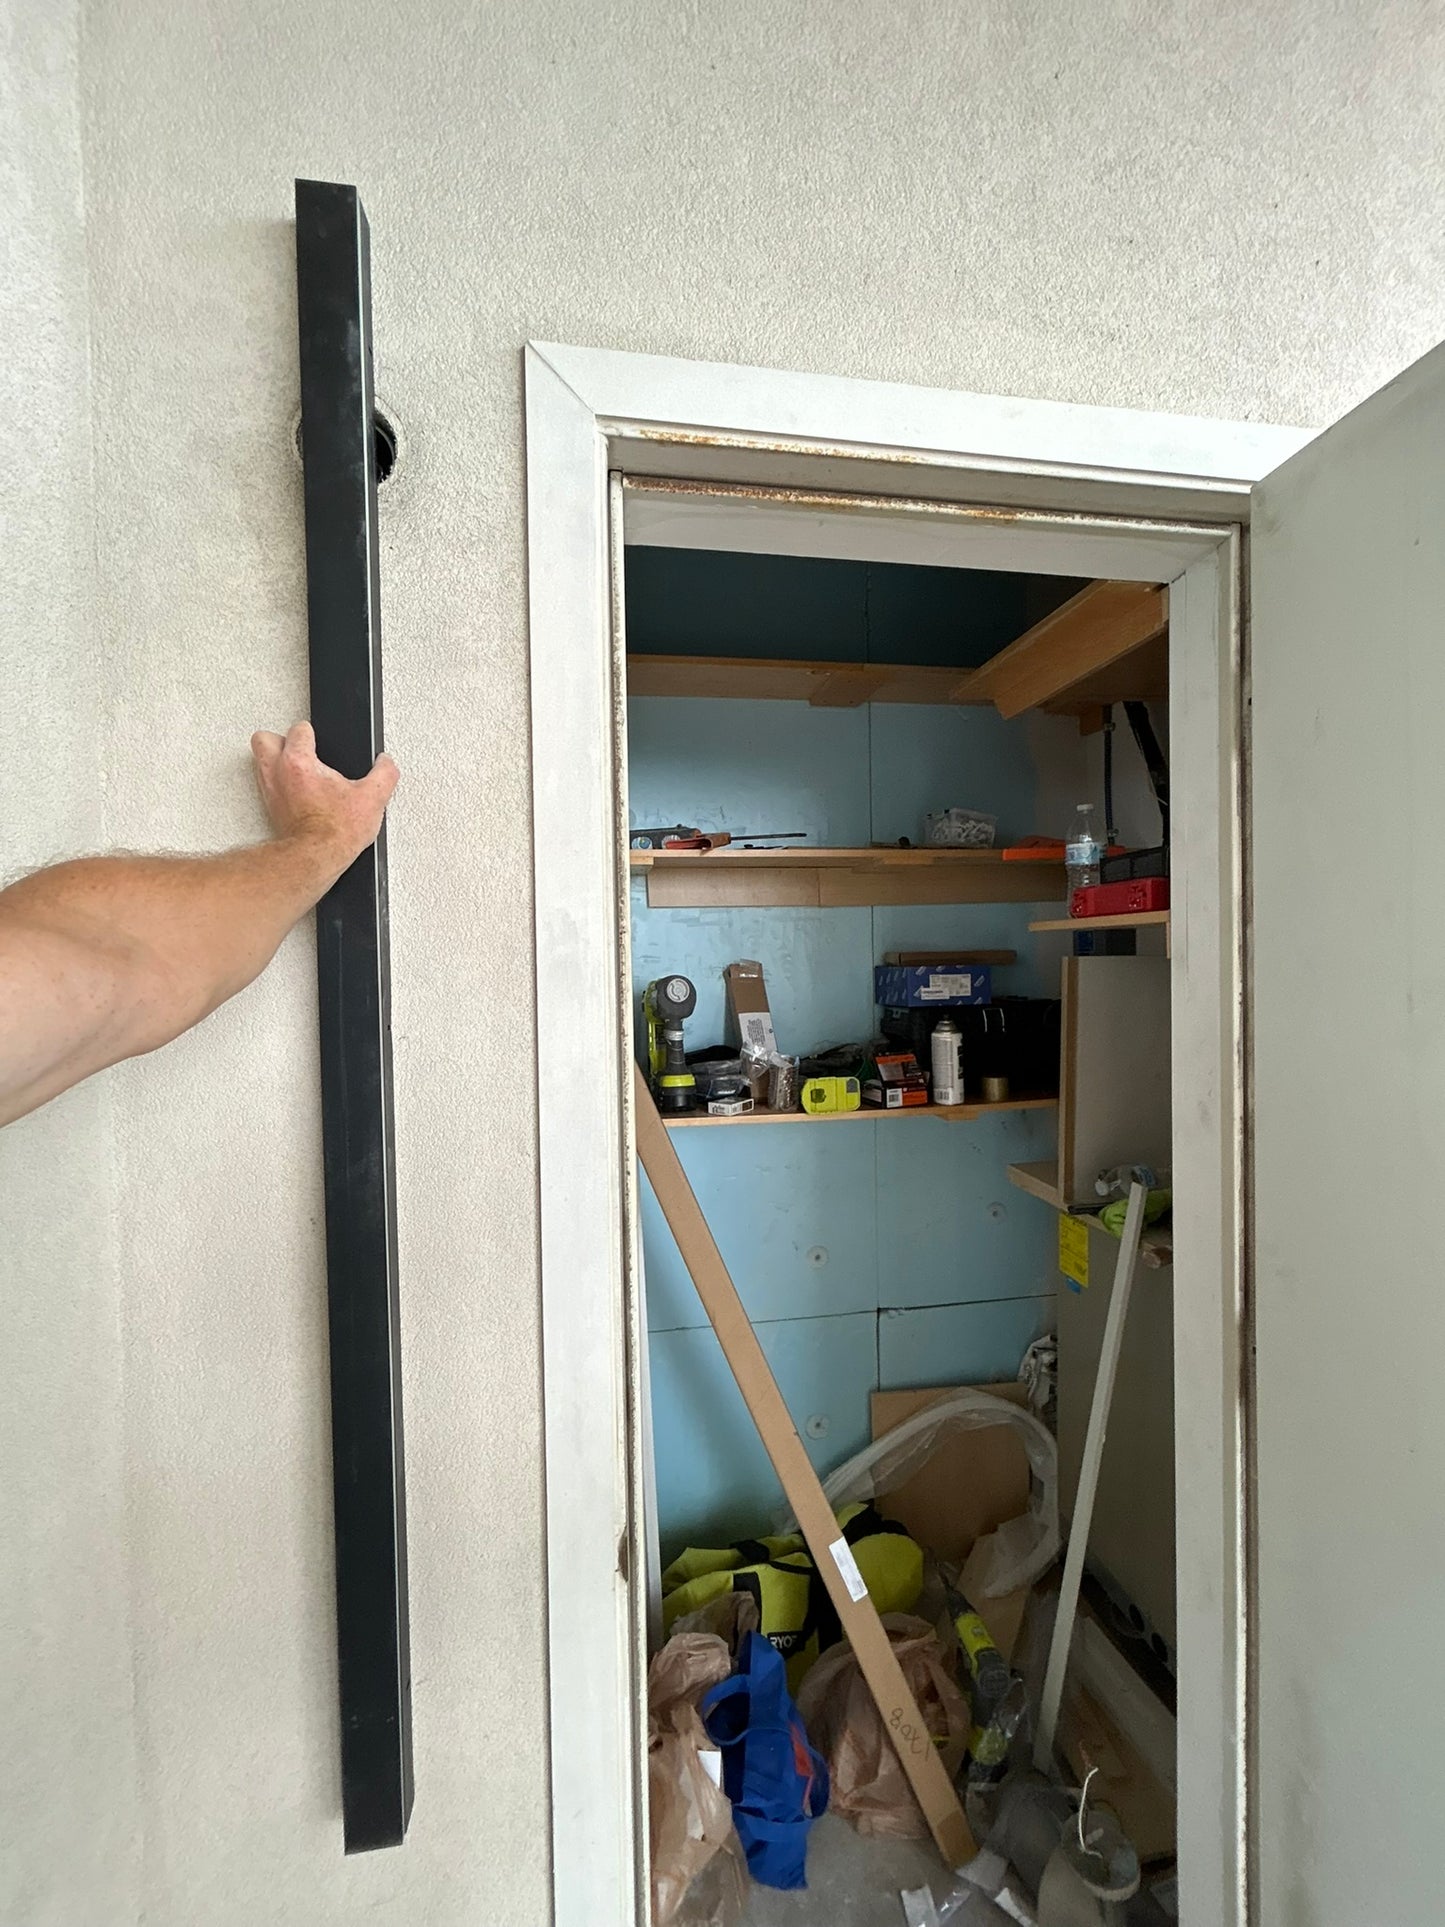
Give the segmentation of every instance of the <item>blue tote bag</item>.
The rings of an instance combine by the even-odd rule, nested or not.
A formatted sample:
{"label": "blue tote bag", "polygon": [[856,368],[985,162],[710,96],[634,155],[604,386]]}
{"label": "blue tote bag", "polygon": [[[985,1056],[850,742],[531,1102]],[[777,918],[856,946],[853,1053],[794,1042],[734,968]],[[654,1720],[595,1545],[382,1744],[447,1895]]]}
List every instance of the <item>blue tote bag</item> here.
{"label": "blue tote bag", "polygon": [[722,1752],[724,1788],[732,1804],[734,1822],[753,1879],[772,1888],[795,1889],[806,1887],[806,1844],[812,1822],[828,1808],[829,1782],[826,1765],[809,1744],[800,1716],[787,1690],[784,1661],[767,1640],[756,1632],[748,1634],[734,1676],[714,1687],[702,1698],[699,1709],[711,1740]]}

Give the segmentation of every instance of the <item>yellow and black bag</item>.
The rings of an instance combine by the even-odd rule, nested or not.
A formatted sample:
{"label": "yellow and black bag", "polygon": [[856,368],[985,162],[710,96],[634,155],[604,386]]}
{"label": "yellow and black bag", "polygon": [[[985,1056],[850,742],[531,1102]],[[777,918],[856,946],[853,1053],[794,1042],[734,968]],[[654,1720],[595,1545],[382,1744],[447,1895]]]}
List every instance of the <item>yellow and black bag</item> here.
{"label": "yellow and black bag", "polygon": [[[729,1590],[749,1593],[757,1603],[761,1631],[786,1662],[789,1691],[793,1693],[818,1655],[842,1635],[838,1617],[801,1535],[793,1534],[742,1541],[729,1548],[685,1550],[662,1574],[664,1630]],[[884,1519],[875,1506],[854,1504],[836,1513],[841,1536],[847,1541],[878,1613],[912,1611],[922,1589],[923,1551],[899,1524]]]}

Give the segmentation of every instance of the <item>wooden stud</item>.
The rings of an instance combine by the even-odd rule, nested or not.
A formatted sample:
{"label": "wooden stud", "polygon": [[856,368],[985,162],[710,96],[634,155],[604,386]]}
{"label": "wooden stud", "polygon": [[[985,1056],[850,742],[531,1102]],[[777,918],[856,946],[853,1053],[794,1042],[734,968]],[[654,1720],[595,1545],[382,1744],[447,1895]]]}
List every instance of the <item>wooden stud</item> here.
{"label": "wooden stud", "polygon": [[935,1842],[948,1867],[959,1867],[974,1857],[977,1848],[946,1767],[922,1717],[873,1602],[856,1578],[833,1512],[640,1070],[634,1065],[634,1109],[638,1154],[700,1299],[800,1529]]}

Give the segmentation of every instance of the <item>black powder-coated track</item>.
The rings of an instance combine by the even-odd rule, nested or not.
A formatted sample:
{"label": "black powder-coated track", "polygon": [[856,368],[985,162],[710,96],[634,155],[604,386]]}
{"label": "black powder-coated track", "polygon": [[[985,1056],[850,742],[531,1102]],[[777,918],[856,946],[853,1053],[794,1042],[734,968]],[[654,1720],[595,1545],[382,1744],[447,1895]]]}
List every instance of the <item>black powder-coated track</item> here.
{"label": "black powder-coated track", "polygon": [[[412,1807],[413,1787],[392,1085],[386,836],[353,864],[316,909],[329,1314],[342,1789],[345,1849],[348,1853],[402,1844]],[[312,718],[320,757],[352,778],[363,776],[384,744],[368,222],[354,186],[296,181],[297,272]]]}

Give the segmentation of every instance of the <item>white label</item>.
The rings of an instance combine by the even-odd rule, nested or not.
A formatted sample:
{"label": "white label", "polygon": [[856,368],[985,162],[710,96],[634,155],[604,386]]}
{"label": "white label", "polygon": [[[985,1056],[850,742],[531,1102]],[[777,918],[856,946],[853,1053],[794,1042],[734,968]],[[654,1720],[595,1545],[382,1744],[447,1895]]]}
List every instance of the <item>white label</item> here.
{"label": "white label", "polygon": [[933,974],[919,990],[920,1000],[937,1001],[953,997],[969,997],[973,994],[971,973],[956,974]]}
{"label": "white label", "polygon": [[776,1038],[770,1014],[765,1012],[739,1014],[739,1032],[743,1048],[770,1053],[776,1050]]}
{"label": "white label", "polygon": [[866,1596],[867,1588],[850,1547],[845,1538],[840,1538],[828,1548],[852,1600],[856,1603]]}
{"label": "white label", "polygon": [[1088,837],[1066,843],[1065,858],[1067,867],[1092,867],[1101,861],[1102,849],[1098,840]]}
{"label": "white label", "polygon": [[698,1758],[702,1768],[720,1791],[722,1787],[722,1764],[720,1750],[698,1749]]}

